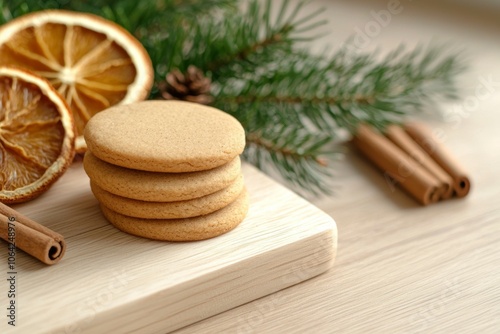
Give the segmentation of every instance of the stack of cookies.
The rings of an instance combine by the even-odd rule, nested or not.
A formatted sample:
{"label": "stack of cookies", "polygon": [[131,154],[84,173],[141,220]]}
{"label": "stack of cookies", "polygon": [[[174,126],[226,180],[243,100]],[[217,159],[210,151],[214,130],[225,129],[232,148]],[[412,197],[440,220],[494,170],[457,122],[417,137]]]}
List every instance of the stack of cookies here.
{"label": "stack of cookies", "polygon": [[121,230],[134,235],[158,240],[185,241],[208,239],[229,231],[237,226],[244,218],[248,210],[248,198],[241,172],[240,156],[245,146],[244,131],[240,123],[233,117],[217,109],[192,103],[177,101],[146,101],[133,104],[115,106],[97,114],[87,124],[84,135],[88,150],[84,158],[84,168],[89,177],[92,191],[100,203],[103,214],[111,224]]}

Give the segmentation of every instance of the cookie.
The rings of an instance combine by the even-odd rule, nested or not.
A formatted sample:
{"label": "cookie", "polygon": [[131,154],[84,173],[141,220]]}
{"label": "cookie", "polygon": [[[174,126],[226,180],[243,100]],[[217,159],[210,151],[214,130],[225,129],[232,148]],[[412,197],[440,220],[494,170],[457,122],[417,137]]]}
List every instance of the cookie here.
{"label": "cookie", "polygon": [[84,158],[84,168],[90,179],[99,187],[113,194],[128,198],[146,201],[154,201],[163,202],[187,200],[196,198],[208,195],[227,187],[241,174],[241,164],[239,156],[228,163],[214,169],[199,172],[183,173],[163,173],[132,170],[107,163],[95,157],[91,152],[87,151]]}
{"label": "cookie", "polygon": [[136,200],[123,197],[108,192],[91,182],[91,189],[98,201],[103,205],[116,212],[127,216],[152,219],[168,219],[193,217],[208,214],[223,208],[233,202],[242,191],[244,187],[243,177],[241,174],[231,185],[219,191],[205,196],[190,200],[170,202],[149,202]]}
{"label": "cookie", "polygon": [[151,239],[169,241],[191,241],[208,239],[225,233],[235,228],[246,216],[248,209],[248,194],[244,189],[237,199],[232,203],[222,209],[210,214],[192,218],[176,219],[143,219],[126,216],[115,212],[101,205],[101,209],[104,215],[109,222],[119,229],[130,234]]}
{"label": "cookie", "polygon": [[243,152],[245,144],[245,134],[242,126],[234,117],[217,109],[203,105],[181,101],[153,101],[149,100],[131,104],[114,106],[93,116],[85,127],[84,136],[88,149],[97,157],[112,164],[128,168],[147,171],[175,173],[200,171],[215,168],[227,163]]}

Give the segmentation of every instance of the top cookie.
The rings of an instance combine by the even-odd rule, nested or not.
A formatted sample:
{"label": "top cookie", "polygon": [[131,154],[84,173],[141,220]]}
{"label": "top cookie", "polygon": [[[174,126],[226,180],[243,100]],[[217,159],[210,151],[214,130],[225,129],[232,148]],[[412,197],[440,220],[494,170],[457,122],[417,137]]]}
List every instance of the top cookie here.
{"label": "top cookie", "polygon": [[90,119],[85,128],[84,135],[88,148],[95,156],[109,163],[128,168],[156,172],[170,172],[174,173],[206,170],[220,166],[232,160],[243,151],[245,144],[245,135],[241,124],[233,117],[215,108],[187,102],[175,101],[145,101],[131,104],[115,106],[99,113]]}

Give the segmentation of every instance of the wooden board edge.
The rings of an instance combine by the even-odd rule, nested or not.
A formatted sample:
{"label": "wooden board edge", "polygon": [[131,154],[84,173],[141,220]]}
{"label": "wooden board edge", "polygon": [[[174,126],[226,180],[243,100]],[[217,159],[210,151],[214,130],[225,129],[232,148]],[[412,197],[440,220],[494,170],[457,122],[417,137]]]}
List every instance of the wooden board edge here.
{"label": "wooden board edge", "polygon": [[[286,288],[321,274],[333,266],[337,250],[337,227],[332,218],[325,214],[325,222],[317,232],[309,237],[272,250],[262,254],[228,266],[222,269],[186,282],[174,290],[167,289],[128,304],[100,313],[88,324],[70,326],[84,333],[103,333],[111,331],[139,331],[143,333],[163,333],[173,331]],[[276,306],[283,302],[279,297],[273,299]],[[56,332],[67,332],[63,327]],[[249,326],[245,322],[237,326]],[[203,299],[198,297],[204,293]]]}

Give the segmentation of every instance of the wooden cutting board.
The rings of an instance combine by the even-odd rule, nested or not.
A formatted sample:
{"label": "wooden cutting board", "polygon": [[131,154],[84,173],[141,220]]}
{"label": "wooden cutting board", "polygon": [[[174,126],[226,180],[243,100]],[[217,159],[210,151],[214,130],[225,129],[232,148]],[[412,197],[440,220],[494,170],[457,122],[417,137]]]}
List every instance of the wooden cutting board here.
{"label": "wooden cutting board", "polygon": [[[15,207],[19,211],[65,236],[68,249],[62,261],[53,266],[47,266],[18,250],[15,266],[16,273],[16,328],[8,325],[7,311],[9,286],[6,278],[0,281],[0,308],[4,310],[0,322],[0,333],[105,333],[116,332],[165,333],[182,327],[295,284],[324,272],[332,266],[336,254],[337,234],[333,219],[306,201],[270,179],[248,164],[243,166],[245,180],[250,196],[251,205],[247,218],[234,230],[220,237],[199,242],[175,243],[153,241],[128,235],[114,228],[104,219],[90,190],[87,177],[78,161],[68,171],[47,193],[32,201]],[[7,277],[7,243],[0,241],[0,262]]]}

